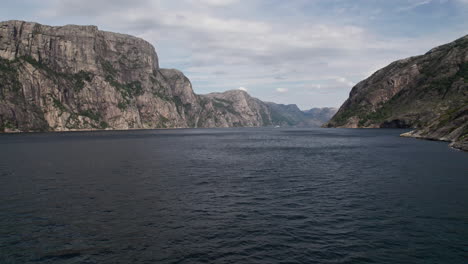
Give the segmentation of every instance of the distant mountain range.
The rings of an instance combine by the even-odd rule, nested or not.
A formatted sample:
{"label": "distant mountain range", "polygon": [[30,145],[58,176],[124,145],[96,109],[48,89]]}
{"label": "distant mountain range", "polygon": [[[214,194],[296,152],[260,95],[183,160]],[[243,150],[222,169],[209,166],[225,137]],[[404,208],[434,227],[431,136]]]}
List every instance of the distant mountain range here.
{"label": "distant mountain range", "polygon": [[415,130],[401,136],[404,136],[452,142],[451,146],[468,151],[468,35],[453,42],[435,48],[423,55],[412,57],[394,62],[357,84],[352,90],[349,97],[336,114],[324,127],[372,128],[411,128]]}
{"label": "distant mountain range", "polygon": [[98,30],[97,26],[82,26],[70,25],[59,27],[47,26],[32,22],[16,21],[0,22],[0,132],[45,131],[61,131],[107,129],[179,128],[190,127],[297,126],[319,126],[328,120],[336,110],[331,108],[315,109],[303,112],[295,105],[283,105],[263,102],[239,90],[201,95],[194,94],[190,80],[179,70],[159,68],[158,56],[152,45],[144,40],[132,36]]}

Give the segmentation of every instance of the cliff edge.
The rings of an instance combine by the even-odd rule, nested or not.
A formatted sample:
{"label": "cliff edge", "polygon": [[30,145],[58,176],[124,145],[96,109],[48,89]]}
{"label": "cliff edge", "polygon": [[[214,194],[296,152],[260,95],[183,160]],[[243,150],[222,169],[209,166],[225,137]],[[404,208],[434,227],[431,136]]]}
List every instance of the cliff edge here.
{"label": "cliff edge", "polygon": [[296,125],[297,121],[285,120],[276,120],[270,106],[242,91],[230,91],[205,95],[198,95],[193,92],[191,81],[181,72],[174,69],[159,69],[158,56],[153,46],[145,40],[133,36],[99,30],[96,26],[80,26],[76,25],[56,26],[46,26],[38,23],[12,20],[0,23],[0,132],[47,131],[61,131],[107,129],[183,128],[190,127],[220,127],[286,125]]}
{"label": "cliff edge", "polygon": [[358,83],[351,91],[349,97],[330,121],[323,126],[327,127],[372,128],[411,128],[415,130],[401,135],[411,137],[452,142],[451,146],[468,151],[468,35],[453,42],[435,48],[423,55],[397,61],[378,71],[368,78]]}

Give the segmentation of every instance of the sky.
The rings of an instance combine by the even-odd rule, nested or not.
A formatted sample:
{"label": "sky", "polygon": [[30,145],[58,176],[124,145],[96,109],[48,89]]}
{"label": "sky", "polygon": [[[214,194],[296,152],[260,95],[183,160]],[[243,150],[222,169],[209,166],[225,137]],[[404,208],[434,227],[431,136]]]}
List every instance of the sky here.
{"label": "sky", "polygon": [[317,107],[339,107],[347,98],[352,87],[379,69],[398,59],[423,54],[434,47],[454,40],[468,34],[468,0],[214,0],[40,0],[1,0],[0,21],[14,19],[38,22],[42,24],[58,26],[67,24],[96,25],[102,30],[130,34],[143,38],[154,45],[159,57],[160,67],[180,69],[191,81],[195,92],[201,94],[237,89],[245,90],[261,100],[287,104],[296,104],[302,109]]}

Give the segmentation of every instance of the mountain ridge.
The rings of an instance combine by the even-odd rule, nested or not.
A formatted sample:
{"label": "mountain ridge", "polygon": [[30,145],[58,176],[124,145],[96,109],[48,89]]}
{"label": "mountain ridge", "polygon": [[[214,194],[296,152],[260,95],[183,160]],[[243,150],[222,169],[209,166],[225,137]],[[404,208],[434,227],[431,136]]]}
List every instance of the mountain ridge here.
{"label": "mountain ridge", "polygon": [[[241,91],[227,91],[223,93],[200,95],[194,93],[190,80],[180,70],[160,68],[157,52],[150,43],[140,38],[129,35],[99,30],[97,26],[66,25],[57,27],[16,20],[0,22],[0,115],[0,132],[51,131],[65,131],[111,129],[139,129],[162,128],[265,126],[297,126],[306,116],[291,120],[292,117],[284,114],[281,106],[275,108]],[[278,114],[281,118],[275,119]]]}
{"label": "mountain ridge", "polygon": [[393,62],[373,74],[353,87],[348,98],[333,117],[324,127],[373,128],[413,128],[411,132],[403,134],[402,136],[453,142],[451,146],[468,151],[468,34],[450,43],[436,47],[422,55],[411,57]]}

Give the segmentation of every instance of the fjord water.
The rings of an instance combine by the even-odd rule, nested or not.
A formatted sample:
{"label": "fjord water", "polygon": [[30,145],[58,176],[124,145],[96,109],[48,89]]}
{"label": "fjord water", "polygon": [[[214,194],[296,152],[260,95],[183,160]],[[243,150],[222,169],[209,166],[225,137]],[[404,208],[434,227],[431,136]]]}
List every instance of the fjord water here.
{"label": "fjord water", "polygon": [[468,154],[448,148],[446,143],[425,141],[398,137],[402,130],[304,129],[245,129],[199,129],[18,134],[0,135],[0,263],[466,263],[468,255]]}

